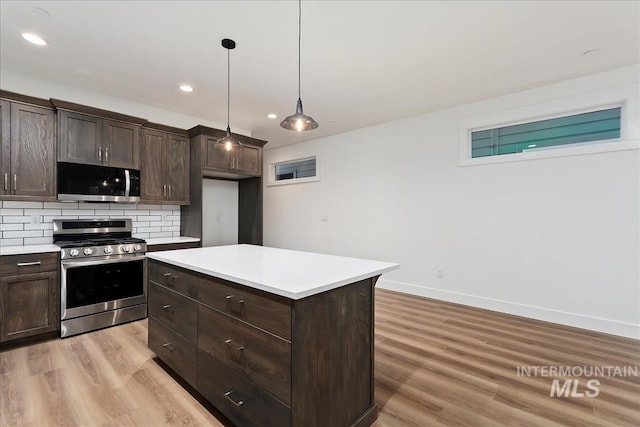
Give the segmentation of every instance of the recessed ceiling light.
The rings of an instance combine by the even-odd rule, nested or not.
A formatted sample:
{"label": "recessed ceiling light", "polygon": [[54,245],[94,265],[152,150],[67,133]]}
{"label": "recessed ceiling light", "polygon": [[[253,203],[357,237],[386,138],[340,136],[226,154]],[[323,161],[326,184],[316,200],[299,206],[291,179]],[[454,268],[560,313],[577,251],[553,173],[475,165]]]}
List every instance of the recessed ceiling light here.
{"label": "recessed ceiling light", "polygon": [[194,90],[192,86],[185,84],[183,84],[179,86],[179,89],[184,92],[193,92],[193,90]]}
{"label": "recessed ceiling light", "polygon": [[39,36],[32,33],[21,33],[22,37],[26,40],[33,44],[35,44],[41,46],[47,45],[47,42]]}
{"label": "recessed ceiling light", "polygon": [[276,119],[277,117],[277,115],[273,113],[271,113],[266,116],[270,119]]}

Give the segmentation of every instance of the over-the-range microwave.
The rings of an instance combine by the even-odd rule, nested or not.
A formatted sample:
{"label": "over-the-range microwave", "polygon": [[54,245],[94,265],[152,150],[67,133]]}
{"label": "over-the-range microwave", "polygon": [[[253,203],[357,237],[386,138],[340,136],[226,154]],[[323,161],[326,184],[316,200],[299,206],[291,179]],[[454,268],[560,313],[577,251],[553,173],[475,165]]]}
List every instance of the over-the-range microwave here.
{"label": "over-the-range microwave", "polygon": [[63,162],[57,162],[57,186],[58,200],[63,201],[117,202],[136,203],[140,201],[140,170],[103,166],[79,164]]}

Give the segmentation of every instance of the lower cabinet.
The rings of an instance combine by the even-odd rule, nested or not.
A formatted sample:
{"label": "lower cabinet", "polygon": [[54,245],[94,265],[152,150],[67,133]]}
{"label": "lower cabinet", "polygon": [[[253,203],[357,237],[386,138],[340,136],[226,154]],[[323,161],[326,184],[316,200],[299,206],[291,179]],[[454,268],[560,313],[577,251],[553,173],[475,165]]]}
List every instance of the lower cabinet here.
{"label": "lower cabinet", "polygon": [[235,424],[239,426],[318,427],[370,426],[376,418],[373,390],[373,290],[375,278],[364,280],[299,300],[292,300],[235,283],[189,271],[149,259],[148,265],[149,321],[149,346],[155,354]]}
{"label": "lower cabinet", "polygon": [[57,266],[57,253],[48,254],[33,254],[4,256],[0,257],[0,264],[2,272],[0,276],[0,343],[30,337],[56,331],[59,326],[58,308],[59,304],[59,284]]}

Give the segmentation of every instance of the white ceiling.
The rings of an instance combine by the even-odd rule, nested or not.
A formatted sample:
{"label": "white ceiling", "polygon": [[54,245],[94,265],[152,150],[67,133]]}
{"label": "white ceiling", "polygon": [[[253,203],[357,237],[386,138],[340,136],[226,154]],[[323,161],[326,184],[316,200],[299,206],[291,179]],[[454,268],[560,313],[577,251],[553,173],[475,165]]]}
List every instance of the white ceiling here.
{"label": "white ceiling", "polygon": [[[279,120],[294,112],[297,95],[297,1],[0,1],[0,67],[35,75],[215,122],[226,123],[226,51],[219,45],[222,38],[233,38],[238,46],[231,54],[231,127],[251,130],[253,136],[271,141],[267,148],[326,136],[587,74],[640,62],[640,1],[302,1],[302,96],[305,112],[321,123],[319,129],[299,134],[279,128]],[[26,30],[38,33],[50,43],[44,48],[28,44],[19,35]],[[192,94],[181,93],[176,87],[185,81],[196,87]],[[280,116],[276,121],[265,116],[272,112]]]}

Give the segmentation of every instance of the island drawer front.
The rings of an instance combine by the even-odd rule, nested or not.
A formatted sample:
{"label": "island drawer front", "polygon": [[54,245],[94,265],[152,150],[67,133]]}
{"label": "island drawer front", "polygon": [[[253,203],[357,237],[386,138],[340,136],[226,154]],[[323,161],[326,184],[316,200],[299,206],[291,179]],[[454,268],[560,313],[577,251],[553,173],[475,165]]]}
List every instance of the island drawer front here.
{"label": "island drawer front", "polygon": [[47,271],[57,271],[59,265],[58,258],[58,253],[54,252],[49,253],[22,254],[18,255],[6,255],[0,256],[0,275],[5,276],[36,273]]}
{"label": "island drawer front", "polygon": [[197,286],[198,279],[196,276],[178,268],[171,267],[161,263],[149,259],[148,266],[148,274],[149,280],[173,290],[179,293],[195,299],[197,296],[198,284]]}
{"label": "island drawer front", "polygon": [[264,389],[289,406],[291,402],[291,346],[290,342],[240,321],[218,311],[200,305],[198,309],[198,346],[214,356],[220,361],[243,375],[258,386]]}
{"label": "island drawer front", "polygon": [[202,395],[235,424],[239,426],[256,427],[272,426],[289,427],[291,420],[291,413],[290,408],[280,402],[268,393],[247,380],[205,351],[199,347],[198,352],[198,369],[199,375],[197,389]]}
{"label": "island drawer front", "polygon": [[148,309],[149,315],[180,334],[192,342],[196,343],[197,332],[196,328],[197,320],[197,302],[154,283],[150,283],[148,291]]}
{"label": "island drawer front", "polygon": [[177,333],[151,317],[148,320],[148,345],[151,350],[185,380],[195,388],[197,375],[197,348],[195,344],[191,343]]}
{"label": "island drawer front", "polygon": [[287,340],[291,341],[291,307],[288,299],[254,290],[247,287],[218,279],[206,278],[200,278],[198,292],[198,300],[203,303],[232,316],[254,325],[269,332],[273,333]]}

